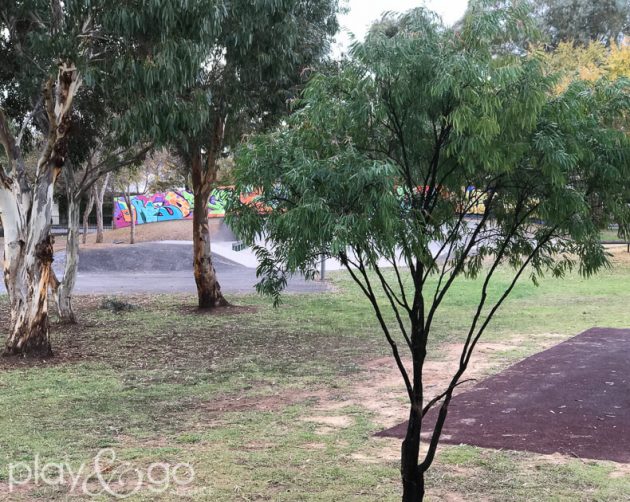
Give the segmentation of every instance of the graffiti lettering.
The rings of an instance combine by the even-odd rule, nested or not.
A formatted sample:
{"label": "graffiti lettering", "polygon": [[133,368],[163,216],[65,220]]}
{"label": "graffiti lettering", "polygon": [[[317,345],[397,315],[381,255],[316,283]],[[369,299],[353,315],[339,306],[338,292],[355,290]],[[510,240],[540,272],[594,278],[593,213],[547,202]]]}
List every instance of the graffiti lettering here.
{"label": "graffiti lettering", "polygon": [[[140,224],[183,219],[192,219],[192,213],[194,205],[194,197],[191,192],[182,190],[144,195],[131,196],[131,204],[133,205],[136,224]],[[231,187],[219,187],[212,191],[208,204],[208,217],[224,217],[229,193]],[[132,214],[123,197],[115,197],[114,202],[114,228],[130,227]],[[241,195],[242,202],[252,202],[256,196],[255,192]]]}

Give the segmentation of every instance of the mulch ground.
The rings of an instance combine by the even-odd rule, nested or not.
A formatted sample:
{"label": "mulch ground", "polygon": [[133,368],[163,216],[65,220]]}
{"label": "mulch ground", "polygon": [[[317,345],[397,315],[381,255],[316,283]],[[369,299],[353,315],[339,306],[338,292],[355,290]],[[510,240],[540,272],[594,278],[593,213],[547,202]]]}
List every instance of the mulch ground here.
{"label": "mulch ground", "polygon": [[[526,359],[453,398],[450,405],[442,442],[450,444],[465,444],[490,448],[527,451],[545,454],[558,453],[583,458],[630,462],[630,330],[593,328],[567,341]],[[404,423],[376,435],[403,438],[408,424]],[[434,409],[426,417],[426,424],[435,424],[436,413]]]}

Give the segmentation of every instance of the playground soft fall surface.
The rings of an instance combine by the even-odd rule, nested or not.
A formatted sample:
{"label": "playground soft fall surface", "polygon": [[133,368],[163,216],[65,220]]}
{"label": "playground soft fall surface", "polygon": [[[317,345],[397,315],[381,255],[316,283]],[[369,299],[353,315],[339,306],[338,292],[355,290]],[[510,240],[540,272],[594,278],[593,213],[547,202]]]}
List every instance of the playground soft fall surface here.
{"label": "playground soft fall surface", "polygon": [[[307,501],[395,500],[399,498],[398,459],[401,439],[374,435],[399,424],[406,418],[405,394],[388,348],[367,304],[344,274],[334,275],[332,292],[286,296],[283,305],[275,311],[266,299],[251,295],[230,297],[235,307],[214,315],[197,313],[192,296],[76,297],[79,325],[52,324],[55,358],[49,361],[0,360],[0,500],[89,500],[92,493],[105,499],[113,495],[102,489],[104,477],[111,492],[131,495],[127,500],[250,500]],[[588,280],[573,275],[562,281],[547,279],[538,287],[524,282],[516,289],[479,346],[468,378],[477,379],[461,387],[453,403],[452,427],[428,478],[429,500],[629,500],[630,466],[623,454],[610,455],[620,441],[609,441],[618,417],[630,416],[626,375],[618,375],[627,360],[610,347],[628,342],[627,331],[590,331],[582,338],[562,343],[593,327],[630,329],[630,258],[623,247],[614,248],[614,268]],[[426,373],[428,394],[439,394],[458,358],[461,341],[479,293],[478,283],[463,278],[436,323]],[[570,434],[553,433],[553,426],[571,427],[566,415],[581,410],[580,427],[612,427],[594,446],[582,447],[585,438],[576,438],[572,449]],[[582,392],[569,373],[589,364],[609,372],[607,376],[585,379]],[[505,426],[535,424],[523,448]],[[545,421],[544,386],[555,386],[556,400],[572,400],[551,408]],[[486,421],[498,427],[483,428],[483,434],[468,434],[466,427]],[[145,477],[119,476],[119,466],[130,466]],[[174,480],[169,465],[191,468]],[[528,408],[517,396],[532,395],[538,406]],[[0,297],[0,319],[7,319],[6,297]],[[65,466],[65,483],[54,482],[61,466]],[[520,420],[517,413],[501,413],[513,408],[529,415]],[[508,272],[501,273],[497,289],[508,281]],[[625,399],[608,396],[625,388]],[[94,461],[105,450],[108,464]],[[553,447],[553,439],[560,437],[569,442]],[[73,487],[69,472],[81,473]],[[515,368],[525,379],[513,380]],[[48,466],[48,477],[41,475],[41,466]],[[569,379],[559,383],[559,372]],[[570,365],[573,357],[584,364]]]}

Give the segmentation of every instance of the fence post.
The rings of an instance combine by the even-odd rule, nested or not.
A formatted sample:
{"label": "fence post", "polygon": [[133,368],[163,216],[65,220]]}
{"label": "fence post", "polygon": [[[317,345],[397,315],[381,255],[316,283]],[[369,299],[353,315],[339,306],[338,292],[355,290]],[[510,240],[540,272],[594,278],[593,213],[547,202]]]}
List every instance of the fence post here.
{"label": "fence post", "polygon": [[321,255],[320,266],[320,281],[324,281],[325,279],[325,260],[326,262],[325,255],[323,254]]}

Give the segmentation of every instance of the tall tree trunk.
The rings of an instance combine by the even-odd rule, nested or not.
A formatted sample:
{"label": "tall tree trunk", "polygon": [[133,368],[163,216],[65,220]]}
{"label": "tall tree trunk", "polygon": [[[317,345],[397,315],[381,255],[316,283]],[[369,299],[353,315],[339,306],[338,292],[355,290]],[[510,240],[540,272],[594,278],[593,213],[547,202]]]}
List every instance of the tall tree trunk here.
{"label": "tall tree trunk", "polygon": [[[103,243],[103,233],[104,229],[103,220],[103,210],[104,198],[107,188],[110,176],[110,173],[107,173],[100,187],[96,186],[96,222],[97,226],[96,237],[96,243]],[[130,215],[131,213],[131,207],[130,209]]]}
{"label": "tall tree trunk", "polygon": [[26,244],[22,241],[9,243],[18,252],[11,257],[13,262],[8,265],[9,271],[8,278],[5,271],[5,280],[10,286],[12,315],[10,331],[5,344],[4,355],[26,355],[48,357],[52,355],[49,334],[48,301],[48,289],[53,258],[53,240],[51,234],[52,200],[54,179],[58,173],[53,173],[52,169],[48,169],[38,180],[35,190],[28,227]]}
{"label": "tall tree trunk", "polygon": [[424,481],[424,473],[420,471],[419,462],[422,404],[413,403],[411,409],[406,436],[402,444],[401,461],[401,473],[403,489],[402,502],[419,502],[423,500],[425,492]]}
{"label": "tall tree trunk", "polygon": [[135,238],[136,216],[136,212],[134,207],[131,202],[131,196],[126,190],[124,193],[124,198],[128,208],[130,216],[130,244],[135,244]]}
{"label": "tall tree trunk", "polygon": [[[87,243],[87,238],[89,222],[89,216],[92,211],[96,197],[96,189],[94,185],[89,192],[89,196],[88,201],[83,214],[83,222],[82,243],[85,244]],[[69,218],[69,226],[70,224],[70,216]],[[70,209],[67,210],[70,212]]]}
{"label": "tall tree trunk", "polygon": [[46,142],[38,161],[35,179],[31,187],[26,175],[20,146],[11,132],[4,112],[0,106],[0,140],[8,161],[8,171],[0,165],[0,210],[5,231],[4,276],[11,308],[10,330],[5,344],[4,355],[42,356],[47,357],[52,355],[49,334],[48,303],[48,288],[51,278],[53,255],[53,240],[51,234],[51,222],[54,185],[67,156],[66,134],[70,125],[69,115],[73,98],[81,84],[77,69],[67,62],[60,62],[57,81],[51,78],[46,82],[43,92],[43,101],[49,124]]}
{"label": "tall tree trunk", "polygon": [[[10,303],[10,329],[12,330],[17,320],[18,314],[24,303],[26,295],[26,279],[24,266],[27,237],[28,212],[30,208],[30,188],[26,186],[18,187],[15,181],[9,185],[4,185],[0,191],[0,215],[4,232],[4,256],[3,265],[4,281]],[[22,159],[16,159],[18,163]]]}
{"label": "tall tree trunk", "polygon": [[194,204],[193,211],[193,237],[194,273],[198,295],[198,307],[205,309],[229,305],[222,294],[220,286],[212,260],[210,236],[208,221],[208,205],[212,187],[210,183],[203,181],[200,150],[193,154],[192,163]]}
{"label": "tall tree trunk", "polygon": [[79,256],[79,235],[80,209],[80,197],[69,197],[68,202],[68,231],[66,245],[66,259],[64,267],[64,272],[62,280],[57,282],[56,286],[53,291],[60,318],[63,322],[76,323],[76,318],[72,306],[72,293],[75,287]]}

